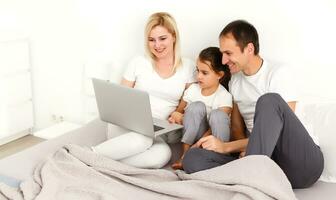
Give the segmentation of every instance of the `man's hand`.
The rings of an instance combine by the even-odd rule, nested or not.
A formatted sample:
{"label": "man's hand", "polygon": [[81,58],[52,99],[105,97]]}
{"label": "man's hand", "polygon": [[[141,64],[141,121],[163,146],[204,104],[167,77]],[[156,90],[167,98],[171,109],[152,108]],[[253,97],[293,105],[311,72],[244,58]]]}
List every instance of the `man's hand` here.
{"label": "man's hand", "polygon": [[183,114],[179,112],[175,111],[170,115],[170,117],[168,119],[169,122],[172,123],[181,124],[182,126],[183,120]]}
{"label": "man's hand", "polygon": [[223,142],[217,138],[212,135],[211,135],[204,137],[199,140],[193,147],[201,147],[207,150],[210,150],[215,152],[220,153],[226,154],[229,153],[227,146],[225,142]]}

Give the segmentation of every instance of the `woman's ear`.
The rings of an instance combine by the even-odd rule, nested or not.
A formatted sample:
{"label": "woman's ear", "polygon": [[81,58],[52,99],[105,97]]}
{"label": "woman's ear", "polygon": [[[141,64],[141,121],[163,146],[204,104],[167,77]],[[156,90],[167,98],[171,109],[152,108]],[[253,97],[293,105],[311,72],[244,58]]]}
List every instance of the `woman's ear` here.
{"label": "woman's ear", "polygon": [[226,74],[225,73],[224,71],[220,71],[219,73],[218,71],[218,76],[219,78],[218,79],[224,78],[222,77]]}

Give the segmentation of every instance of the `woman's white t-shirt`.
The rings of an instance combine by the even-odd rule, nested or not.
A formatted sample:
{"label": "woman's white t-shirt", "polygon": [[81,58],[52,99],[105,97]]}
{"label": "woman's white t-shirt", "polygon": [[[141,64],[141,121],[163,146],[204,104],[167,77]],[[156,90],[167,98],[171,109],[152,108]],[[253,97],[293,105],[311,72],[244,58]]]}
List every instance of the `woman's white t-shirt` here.
{"label": "woman's white t-shirt", "polygon": [[168,78],[163,78],[158,75],[153,66],[150,59],[144,56],[140,56],[131,60],[123,76],[125,80],[131,81],[135,81],[134,88],[138,89],[143,90],[149,93],[150,99],[151,108],[153,117],[161,119],[167,119],[169,116],[177,107],[185,89],[186,83],[192,83],[196,81],[195,76],[195,64],[190,59],[182,58],[182,65],[177,68],[175,74]]}
{"label": "woman's white t-shirt", "polygon": [[221,107],[228,107],[232,108],[232,95],[221,85],[219,85],[216,91],[211,95],[207,96],[203,96],[201,92],[201,88],[200,88],[199,84],[192,84],[185,92],[183,98],[184,101],[188,103],[188,105],[193,102],[200,101],[204,103],[206,107],[207,113],[208,118],[209,114],[212,110],[217,109]]}

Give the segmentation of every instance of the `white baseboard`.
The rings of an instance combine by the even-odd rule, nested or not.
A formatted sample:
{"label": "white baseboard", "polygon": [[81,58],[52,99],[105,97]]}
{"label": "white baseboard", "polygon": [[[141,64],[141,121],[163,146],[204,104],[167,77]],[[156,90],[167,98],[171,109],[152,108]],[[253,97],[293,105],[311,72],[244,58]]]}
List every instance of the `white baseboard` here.
{"label": "white baseboard", "polygon": [[58,123],[49,127],[33,133],[34,136],[39,137],[45,139],[51,139],[57,137],[66,133],[70,131],[78,128],[82,126],[82,125],[64,121],[59,123]]}
{"label": "white baseboard", "polygon": [[0,145],[2,145],[10,142],[17,139],[25,136],[31,134],[32,130],[31,132],[32,129],[29,129],[25,130],[16,134],[9,136],[0,139]]}

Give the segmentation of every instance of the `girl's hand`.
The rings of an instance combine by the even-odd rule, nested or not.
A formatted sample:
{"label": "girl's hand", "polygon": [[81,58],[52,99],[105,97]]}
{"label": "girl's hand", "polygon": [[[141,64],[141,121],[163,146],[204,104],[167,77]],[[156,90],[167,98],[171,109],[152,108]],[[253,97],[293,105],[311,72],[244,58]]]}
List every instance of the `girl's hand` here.
{"label": "girl's hand", "polygon": [[183,114],[179,112],[175,111],[170,115],[170,117],[168,119],[169,122],[172,123],[181,124],[182,126],[183,120]]}

